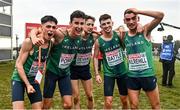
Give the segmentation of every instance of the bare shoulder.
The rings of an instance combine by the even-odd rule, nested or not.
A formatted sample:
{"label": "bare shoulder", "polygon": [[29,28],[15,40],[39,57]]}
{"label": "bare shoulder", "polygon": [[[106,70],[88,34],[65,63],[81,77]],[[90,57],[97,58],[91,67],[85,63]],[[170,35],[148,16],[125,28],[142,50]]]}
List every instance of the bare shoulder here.
{"label": "bare shoulder", "polygon": [[58,28],[56,31],[55,35],[56,37],[63,38],[67,33],[67,29],[62,28]]}
{"label": "bare shoulder", "polygon": [[65,35],[67,35],[67,29],[65,28],[58,28],[56,31],[55,36],[54,34],[55,44],[56,44],[60,43],[64,38]]}
{"label": "bare shoulder", "polygon": [[22,46],[21,48],[25,51],[30,51],[32,48],[32,44],[33,46],[31,39],[29,38],[27,38],[23,41]]}

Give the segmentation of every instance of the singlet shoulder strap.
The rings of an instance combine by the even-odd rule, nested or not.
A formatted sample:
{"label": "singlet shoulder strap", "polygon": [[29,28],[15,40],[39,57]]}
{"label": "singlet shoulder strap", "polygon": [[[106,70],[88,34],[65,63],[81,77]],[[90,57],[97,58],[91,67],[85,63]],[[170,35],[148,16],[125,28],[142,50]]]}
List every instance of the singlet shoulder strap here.
{"label": "singlet shoulder strap", "polygon": [[[123,41],[120,37],[122,37],[120,32],[120,36],[116,33],[118,32],[113,31],[113,34],[117,36],[118,36],[118,38],[120,42],[120,44],[123,50],[125,49],[125,45]],[[125,34],[124,33],[124,35],[125,35]]]}

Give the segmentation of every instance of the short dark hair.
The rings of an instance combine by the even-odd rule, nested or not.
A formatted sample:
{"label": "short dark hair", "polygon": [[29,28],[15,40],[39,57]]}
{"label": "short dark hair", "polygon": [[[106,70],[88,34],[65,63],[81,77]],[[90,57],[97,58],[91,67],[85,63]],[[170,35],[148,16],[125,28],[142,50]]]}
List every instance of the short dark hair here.
{"label": "short dark hair", "polygon": [[132,11],[128,9],[127,8],[124,12],[124,16],[127,14],[131,14],[132,13],[136,15],[137,14]]}
{"label": "short dark hair", "polygon": [[85,18],[86,22],[88,19],[92,19],[95,23],[95,17],[88,15],[86,15]]}
{"label": "short dark hair", "polygon": [[173,36],[172,35],[168,35],[167,38],[168,41],[172,41],[173,40]]}
{"label": "short dark hair", "polygon": [[100,24],[102,20],[112,19],[110,18],[112,17],[108,14],[104,14],[100,16],[99,20]]}
{"label": "short dark hair", "polygon": [[70,16],[70,22],[74,21],[73,20],[73,18],[81,18],[85,19],[85,13],[79,10],[77,10],[73,12]]}
{"label": "short dark hair", "polygon": [[54,17],[50,15],[47,15],[41,18],[41,24],[43,24],[50,21],[54,22],[56,25],[58,23],[57,19]]}

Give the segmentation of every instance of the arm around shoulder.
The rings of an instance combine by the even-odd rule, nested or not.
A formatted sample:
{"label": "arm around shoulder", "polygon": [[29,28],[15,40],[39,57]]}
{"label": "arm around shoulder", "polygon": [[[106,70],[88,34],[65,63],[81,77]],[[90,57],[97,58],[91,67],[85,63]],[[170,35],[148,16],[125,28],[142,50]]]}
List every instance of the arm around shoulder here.
{"label": "arm around shoulder", "polygon": [[29,35],[29,36],[31,39],[33,44],[39,46],[44,44],[44,40],[39,38],[38,39],[38,35],[44,35],[42,33],[42,29],[40,28],[36,28],[32,29]]}

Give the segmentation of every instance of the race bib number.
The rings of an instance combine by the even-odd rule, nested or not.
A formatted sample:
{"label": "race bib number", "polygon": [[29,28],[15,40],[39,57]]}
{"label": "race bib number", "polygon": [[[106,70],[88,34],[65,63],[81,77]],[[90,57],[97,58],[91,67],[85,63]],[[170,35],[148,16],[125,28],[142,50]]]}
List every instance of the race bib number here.
{"label": "race bib number", "polygon": [[[31,66],[29,73],[30,76],[36,76],[36,75],[38,72],[38,61],[34,61]],[[44,66],[44,62],[42,62],[41,61],[40,70],[43,70]]]}
{"label": "race bib number", "polygon": [[119,64],[124,61],[123,60],[122,51],[120,49],[116,49],[116,50],[108,52],[105,53],[107,62],[109,66],[114,66]]}
{"label": "race bib number", "polygon": [[145,53],[139,53],[137,54],[132,54],[128,55],[129,65],[129,70],[133,71],[142,70],[149,68],[149,67],[146,55]]}
{"label": "race bib number", "polygon": [[60,58],[59,64],[59,68],[63,69],[68,67],[70,65],[74,58],[75,54],[62,54]]}
{"label": "race bib number", "polygon": [[84,54],[77,54],[76,61],[76,65],[82,66],[85,65],[89,64],[89,63],[91,56],[91,51],[90,53]]}

